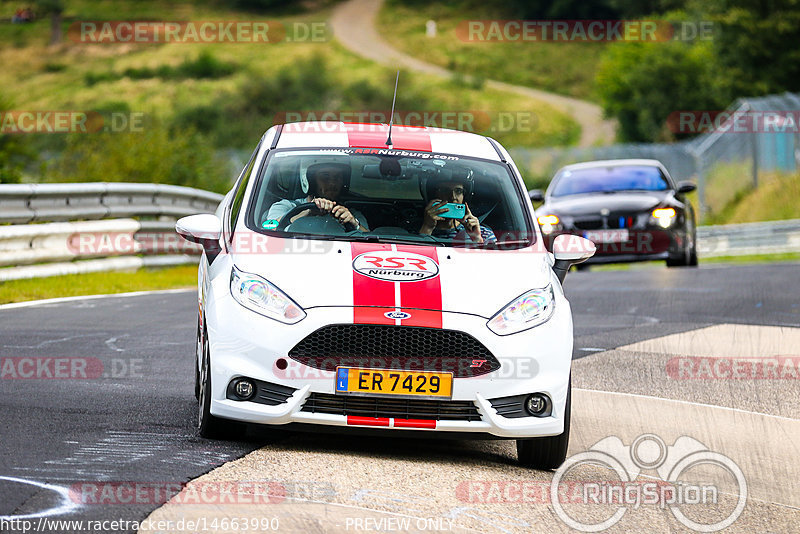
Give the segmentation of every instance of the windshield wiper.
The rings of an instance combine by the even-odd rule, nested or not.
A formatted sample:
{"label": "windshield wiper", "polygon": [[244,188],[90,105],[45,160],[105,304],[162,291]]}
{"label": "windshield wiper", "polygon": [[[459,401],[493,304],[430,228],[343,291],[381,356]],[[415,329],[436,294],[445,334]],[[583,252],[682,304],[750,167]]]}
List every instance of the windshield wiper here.
{"label": "windshield wiper", "polygon": [[394,242],[421,245],[427,245],[442,246],[445,244],[426,234],[424,239],[422,234],[418,235],[421,239],[406,237],[377,235],[360,233],[360,234],[349,235],[343,236],[350,241],[382,243],[390,243]]}

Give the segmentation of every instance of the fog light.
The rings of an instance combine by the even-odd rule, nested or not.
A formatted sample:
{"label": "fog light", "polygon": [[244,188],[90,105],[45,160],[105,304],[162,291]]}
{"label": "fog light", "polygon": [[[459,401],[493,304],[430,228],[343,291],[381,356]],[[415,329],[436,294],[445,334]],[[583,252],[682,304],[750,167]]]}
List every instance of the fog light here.
{"label": "fog light", "polygon": [[545,413],[548,407],[548,400],[546,396],[537,393],[529,396],[525,402],[525,408],[528,413],[534,416],[539,416]]}
{"label": "fog light", "polygon": [[233,390],[236,396],[243,400],[248,400],[254,396],[255,392],[255,385],[251,381],[244,379],[238,379],[234,384]]}

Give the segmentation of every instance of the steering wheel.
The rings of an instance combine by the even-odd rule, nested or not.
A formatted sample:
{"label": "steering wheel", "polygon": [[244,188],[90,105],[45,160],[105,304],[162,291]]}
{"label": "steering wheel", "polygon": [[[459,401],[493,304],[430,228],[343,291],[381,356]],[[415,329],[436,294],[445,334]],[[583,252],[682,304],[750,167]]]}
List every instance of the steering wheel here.
{"label": "steering wheel", "polygon": [[[310,215],[331,215],[319,209],[314,202],[307,202],[297,205],[284,215],[275,229],[275,231],[284,231],[291,223],[291,218],[305,210],[310,210]],[[347,225],[343,225],[347,231],[357,230],[354,224],[348,223]],[[344,203],[338,205],[341,205],[347,207]]]}

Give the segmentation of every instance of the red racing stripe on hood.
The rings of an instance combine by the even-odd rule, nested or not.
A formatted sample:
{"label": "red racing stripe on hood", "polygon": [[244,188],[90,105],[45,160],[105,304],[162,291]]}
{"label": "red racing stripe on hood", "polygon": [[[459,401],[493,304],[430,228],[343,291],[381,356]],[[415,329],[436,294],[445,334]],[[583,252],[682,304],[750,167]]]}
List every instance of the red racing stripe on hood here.
{"label": "red racing stripe on hood", "polygon": [[[353,269],[353,290],[354,324],[385,324],[394,325],[396,321],[385,316],[386,308],[395,309],[395,288],[393,282],[375,279],[364,275]],[[391,251],[391,245],[359,243],[353,242],[351,246],[352,260],[363,253],[382,251]]]}
{"label": "red racing stripe on hood", "polygon": [[[441,272],[435,276],[421,281],[406,282],[400,283],[400,304],[403,310],[411,314],[410,318],[403,320],[403,326],[414,326],[434,328],[442,328],[442,305]],[[398,252],[410,252],[429,257],[438,265],[439,264],[436,247],[407,245],[397,245]],[[412,310],[409,308],[421,308]]]}

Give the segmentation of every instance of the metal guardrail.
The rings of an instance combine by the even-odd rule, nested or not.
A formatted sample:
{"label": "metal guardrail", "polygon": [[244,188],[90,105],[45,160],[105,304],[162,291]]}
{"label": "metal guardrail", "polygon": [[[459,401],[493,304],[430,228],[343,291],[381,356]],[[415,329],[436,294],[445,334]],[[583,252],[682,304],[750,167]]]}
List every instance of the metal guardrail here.
{"label": "metal guardrail", "polygon": [[185,241],[176,234],[173,224],[177,218],[198,213],[213,212],[223,197],[219,194],[192,188],[159,184],[117,183],[71,183],[67,184],[0,184],[0,281],[102,271],[135,269],[145,266],[161,266],[195,263],[201,247]]}
{"label": "metal guardrail", "polygon": [[793,252],[800,252],[800,218],[790,220],[697,227],[698,255],[702,257],[738,256],[756,254],[769,254]]}
{"label": "metal guardrail", "polygon": [[[101,183],[50,184],[0,185],[0,222],[21,224],[0,225],[0,281],[80,273],[194,263],[201,247],[183,240],[174,231],[175,218],[198,213],[213,212],[223,197],[217,194],[192,188],[156,184]],[[800,252],[800,219],[780,221],[698,227],[698,253],[701,258],[789,252]],[[137,220],[129,217],[157,218],[161,220]]]}
{"label": "metal guardrail", "polygon": [[0,184],[0,223],[11,223],[50,222],[128,217],[157,216],[179,217],[204,212],[213,212],[223,197],[218,194],[194,188],[160,184],[118,183],[90,183],[36,184]]}

